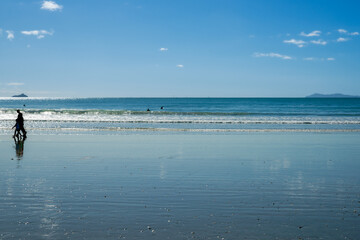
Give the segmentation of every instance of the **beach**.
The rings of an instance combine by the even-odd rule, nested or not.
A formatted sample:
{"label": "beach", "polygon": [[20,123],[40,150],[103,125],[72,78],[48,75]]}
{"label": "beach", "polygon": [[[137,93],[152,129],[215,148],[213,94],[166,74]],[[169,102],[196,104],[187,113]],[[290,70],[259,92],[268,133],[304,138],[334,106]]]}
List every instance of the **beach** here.
{"label": "beach", "polygon": [[278,1],[260,0],[200,1],[188,0],[86,1],[52,0],[24,1],[0,0],[0,222],[0,240],[100,240],[104,239],[155,240],[360,240],[360,1]]}
{"label": "beach", "polygon": [[360,215],[359,138],[359,132],[195,132],[181,132],[127,131],[101,134],[80,132],[68,133],[50,133],[31,132],[23,145],[22,155],[16,154],[16,146],[10,134],[0,134],[0,239],[356,239],[359,235]]}

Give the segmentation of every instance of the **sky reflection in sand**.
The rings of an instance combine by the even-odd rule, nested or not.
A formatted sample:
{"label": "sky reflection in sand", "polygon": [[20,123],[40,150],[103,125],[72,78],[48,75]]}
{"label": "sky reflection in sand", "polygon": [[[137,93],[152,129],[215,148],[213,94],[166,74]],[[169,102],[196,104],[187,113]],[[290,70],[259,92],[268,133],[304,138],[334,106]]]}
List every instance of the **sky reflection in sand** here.
{"label": "sky reflection in sand", "polygon": [[360,211],[360,179],[357,173],[359,165],[358,133],[311,134],[307,133],[249,133],[224,135],[220,134],[203,135],[199,134],[147,135],[137,133],[126,135],[94,135],[34,136],[28,139],[22,160],[18,161],[22,168],[17,168],[17,163],[11,160],[15,153],[7,136],[1,135],[0,200],[0,230],[2,239],[20,238],[57,239],[141,238],[154,239],[232,239],[241,237],[250,239],[269,238],[331,239],[354,238],[359,235]]}

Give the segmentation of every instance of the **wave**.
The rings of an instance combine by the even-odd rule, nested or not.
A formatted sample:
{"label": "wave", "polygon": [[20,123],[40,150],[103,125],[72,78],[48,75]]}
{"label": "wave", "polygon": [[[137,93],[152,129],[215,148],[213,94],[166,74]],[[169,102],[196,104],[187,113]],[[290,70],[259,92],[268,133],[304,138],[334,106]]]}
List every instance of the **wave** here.
{"label": "wave", "polygon": [[[360,117],[360,113],[349,113],[345,112],[339,113],[315,113],[293,112],[232,112],[183,112],[161,111],[145,111],[123,110],[113,110],[91,109],[26,109],[21,111],[26,114],[54,115],[109,115],[118,116],[141,115],[168,116],[325,116],[334,117],[338,116],[351,117]],[[16,109],[0,109],[0,114],[16,114]]]}
{"label": "wave", "polygon": [[[204,115],[225,116],[232,116],[253,115],[258,115],[258,113],[238,112],[182,112],[160,111],[144,111],[122,110],[109,110],[91,109],[87,110],[67,109],[28,109],[23,111],[24,113],[35,114],[57,114],[80,115],[136,115],[196,115],[200,116]],[[14,114],[16,113],[16,109],[0,109],[0,113]]]}
{"label": "wave", "polygon": [[[85,128],[59,127],[53,128],[55,127],[42,128],[44,127],[32,127],[27,129],[28,131],[32,131],[32,135],[43,131],[56,133],[63,132],[118,132],[135,131],[158,132],[225,132],[262,132],[320,132],[360,132],[360,129],[311,129],[301,128],[297,129],[283,128],[277,128],[245,129],[229,129],[213,128],[209,129],[195,128],[162,128],[140,127],[116,127],[94,128]],[[9,128],[0,127],[0,134],[6,132],[12,132],[12,130],[7,129]]]}
{"label": "wave", "polygon": [[[213,125],[217,124],[222,125],[360,125],[360,120],[314,120],[310,121],[306,120],[305,121],[301,120],[243,120],[211,120],[207,119],[191,120],[186,119],[186,120],[173,119],[164,120],[160,119],[148,120],[123,120],[101,119],[38,119],[30,119],[25,121],[28,123],[84,123],[84,124],[88,123],[127,124],[198,124],[209,124]],[[11,123],[15,120],[12,119],[0,119],[4,121]]]}

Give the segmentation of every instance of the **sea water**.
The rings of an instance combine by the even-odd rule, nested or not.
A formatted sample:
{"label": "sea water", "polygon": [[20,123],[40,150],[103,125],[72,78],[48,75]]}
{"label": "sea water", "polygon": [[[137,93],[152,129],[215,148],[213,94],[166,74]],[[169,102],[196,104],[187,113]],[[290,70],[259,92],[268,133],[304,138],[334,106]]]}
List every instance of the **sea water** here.
{"label": "sea water", "polygon": [[24,115],[26,128],[34,132],[43,130],[52,131],[97,131],[102,130],[115,132],[125,130],[152,131],[246,131],[254,130],[259,131],[292,131],[360,131],[360,98],[337,99],[333,98],[320,99],[316,98],[59,98],[55,99],[47,98],[0,98],[0,131],[4,132],[11,128],[17,115],[15,110],[20,109]]}

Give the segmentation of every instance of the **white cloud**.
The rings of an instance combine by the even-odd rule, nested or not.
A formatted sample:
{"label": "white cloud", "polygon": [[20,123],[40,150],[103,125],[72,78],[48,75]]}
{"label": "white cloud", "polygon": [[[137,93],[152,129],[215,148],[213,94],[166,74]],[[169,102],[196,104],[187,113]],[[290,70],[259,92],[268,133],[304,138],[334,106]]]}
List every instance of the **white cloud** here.
{"label": "white cloud", "polygon": [[179,65],[175,65],[179,68],[183,68],[185,66],[181,64],[177,64]]}
{"label": "white cloud", "polygon": [[308,61],[335,61],[335,58],[331,57],[327,58],[321,58],[307,57],[308,58],[303,58],[303,60]]}
{"label": "white cloud", "polygon": [[305,47],[303,46],[307,43],[306,42],[302,40],[291,39],[289,40],[284,40],[283,42],[285,43],[294,44],[301,48],[301,47]]}
{"label": "white cloud", "polygon": [[348,39],[340,37],[337,39],[337,42],[343,42],[348,41]]}
{"label": "white cloud", "polygon": [[319,45],[326,45],[327,43],[327,42],[320,39],[318,40],[312,40],[311,43]]}
{"label": "white cloud", "polygon": [[14,32],[9,30],[6,31],[7,35],[7,39],[12,40],[14,39]]}
{"label": "white cloud", "polygon": [[289,60],[293,58],[292,57],[285,55],[284,55],[277,53],[257,53],[257,52],[252,55],[255,57],[265,57],[280,58],[285,60]]}
{"label": "white cloud", "polygon": [[161,48],[158,50],[163,51],[168,51],[168,48]]}
{"label": "white cloud", "polygon": [[348,35],[353,36],[359,35],[359,32],[348,32],[347,30],[343,29],[338,29],[338,31],[339,33]]}
{"label": "white cloud", "polygon": [[29,44],[28,43],[27,48],[30,48],[32,46]]}
{"label": "white cloud", "polygon": [[335,58],[329,57],[331,58],[321,58],[307,57],[308,58],[303,58],[303,60],[308,61],[335,61]]}
{"label": "white cloud", "polygon": [[307,34],[303,32],[300,33],[301,36],[309,37],[320,36],[321,32],[321,31],[316,30],[314,31],[313,31]]}
{"label": "white cloud", "polygon": [[338,29],[338,32],[341,33],[347,33],[347,30],[343,29]]}
{"label": "white cloud", "polygon": [[23,83],[11,82],[13,83],[9,83],[6,85],[11,86],[21,86],[25,84]]}
{"label": "white cloud", "polygon": [[45,35],[53,35],[53,32],[49,32],[45,30],[33,30],[29,31],[21,31],[22,34],[27,35],[32,35],[37,36],[38,39],[41,39],[45,37]]}
{"label": "white cloud", "polygon": [[51,11],[61,11],[63,7],[63,6],[60,5],[53,1],[43,1],[41,8],[41,9]]}

